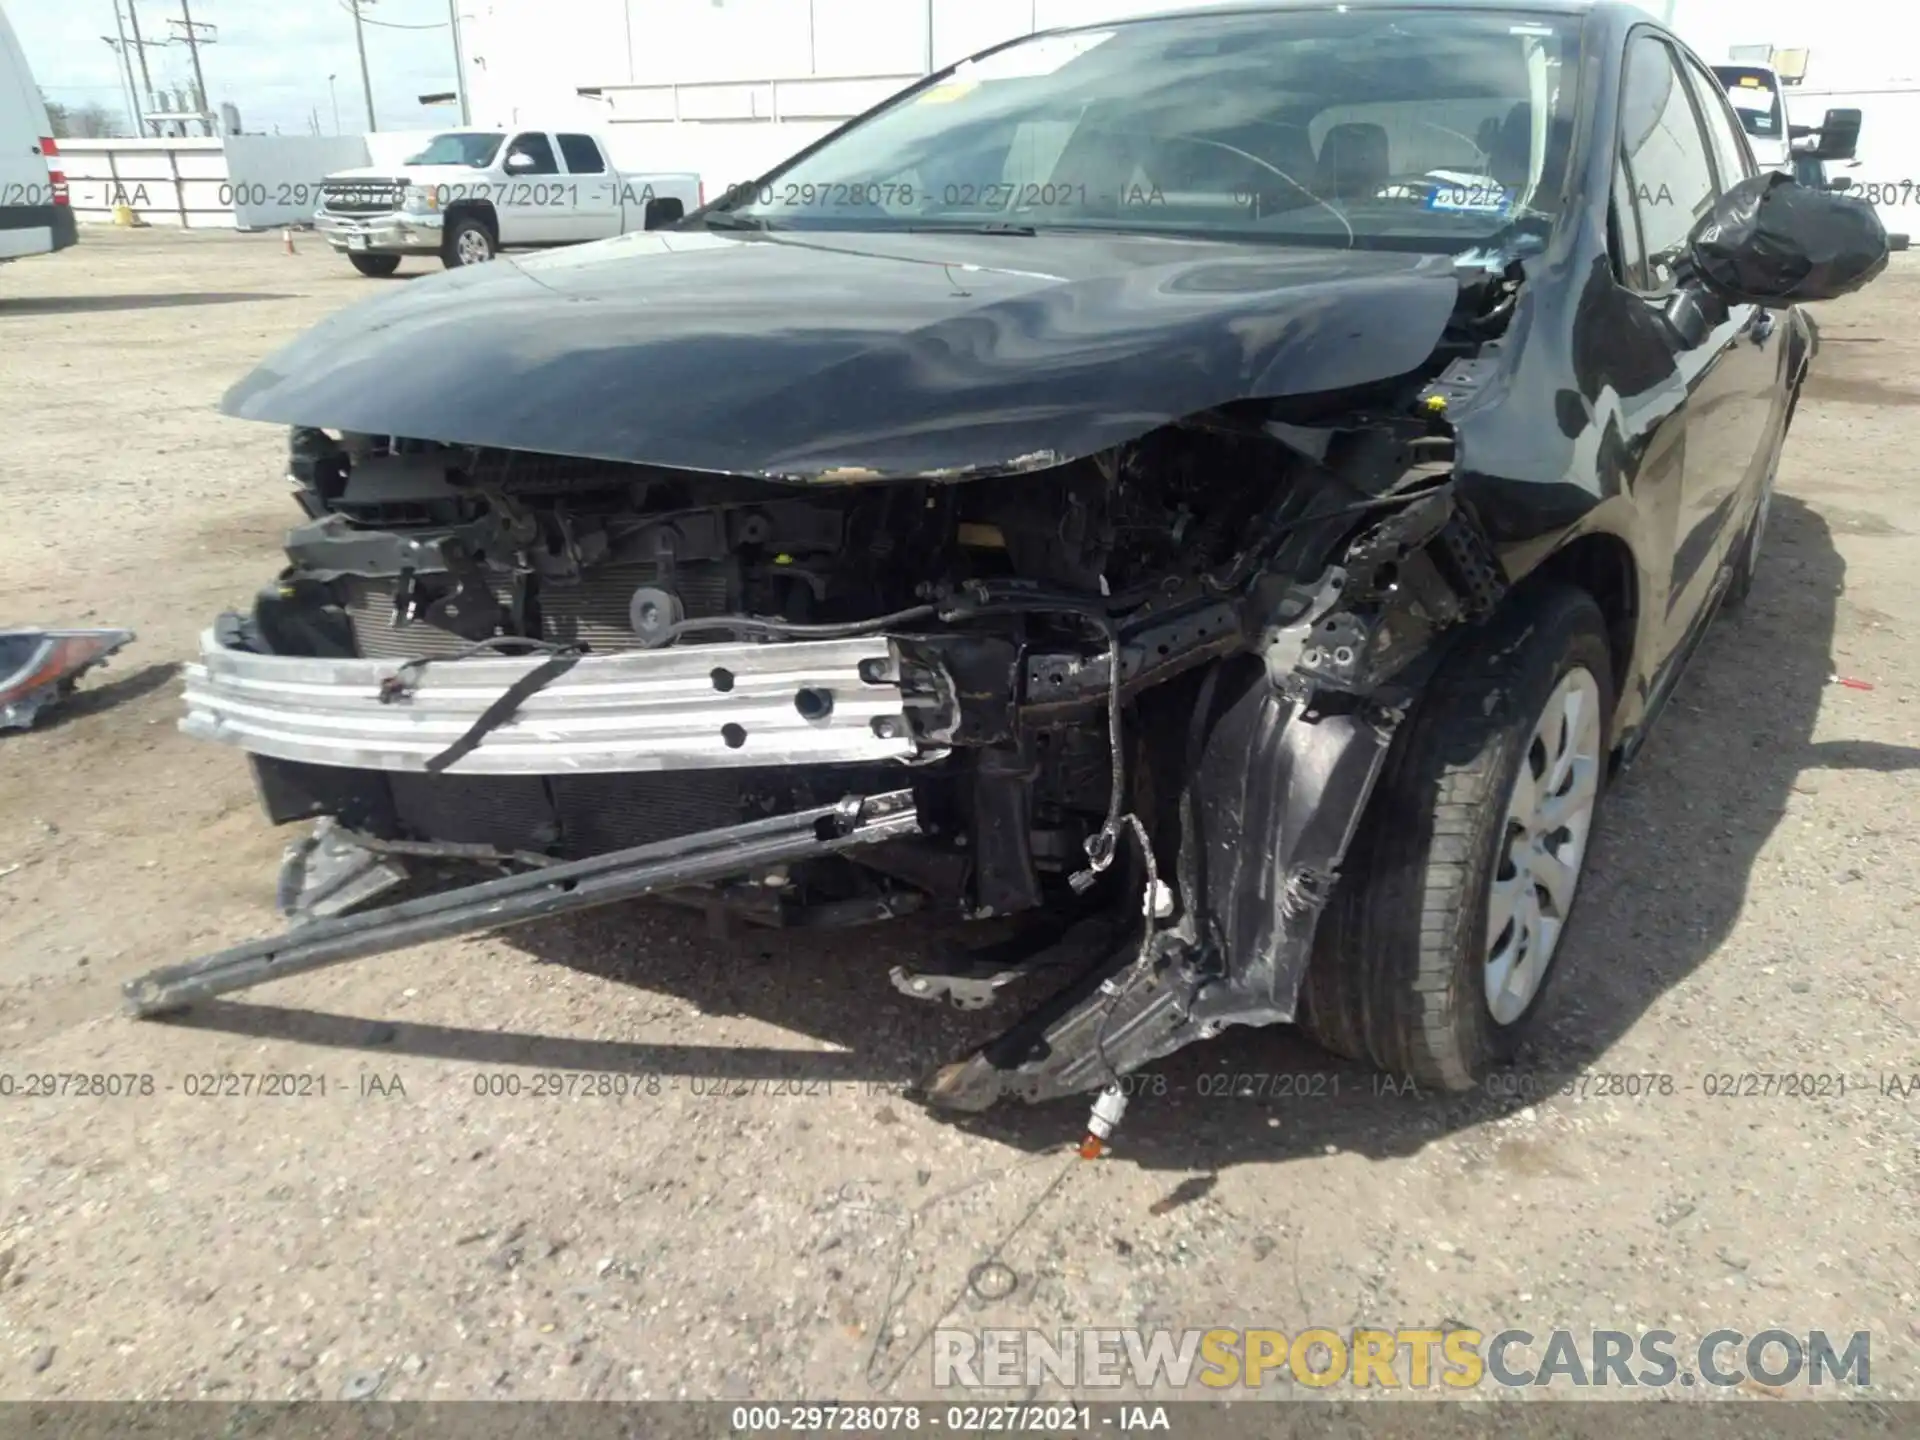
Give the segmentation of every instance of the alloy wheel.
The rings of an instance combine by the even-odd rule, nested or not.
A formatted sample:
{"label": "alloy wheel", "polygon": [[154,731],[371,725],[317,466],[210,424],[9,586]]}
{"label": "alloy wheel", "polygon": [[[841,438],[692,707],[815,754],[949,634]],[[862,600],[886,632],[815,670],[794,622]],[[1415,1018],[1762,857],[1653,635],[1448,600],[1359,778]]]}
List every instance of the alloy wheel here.
{"label": "alloy wheel", "polygon": [[459,235],[456,242],[456,255],[462,265],[482,263],[492,258],[492,247],[485,233],[477,229],[468,228]]}

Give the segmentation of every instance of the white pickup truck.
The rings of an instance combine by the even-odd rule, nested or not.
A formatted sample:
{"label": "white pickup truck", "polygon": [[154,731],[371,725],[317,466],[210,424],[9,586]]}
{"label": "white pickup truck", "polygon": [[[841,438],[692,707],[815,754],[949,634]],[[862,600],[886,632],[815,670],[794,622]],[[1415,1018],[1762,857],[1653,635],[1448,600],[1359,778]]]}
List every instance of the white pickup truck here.
{"label": "white pickup truck", "polygon": [[438,256],[448,268],[488,261],[503,249],[544,247],[580,243],[668,225],[704,204],[701,178],[691,173],[632,174],[615,169],[598,137],[577,129],[462,128],[436,134],[425,148],[405,161],[403,174],[372,167],[327,175],[314,227],[365,276],[392,276],[405,256]]}

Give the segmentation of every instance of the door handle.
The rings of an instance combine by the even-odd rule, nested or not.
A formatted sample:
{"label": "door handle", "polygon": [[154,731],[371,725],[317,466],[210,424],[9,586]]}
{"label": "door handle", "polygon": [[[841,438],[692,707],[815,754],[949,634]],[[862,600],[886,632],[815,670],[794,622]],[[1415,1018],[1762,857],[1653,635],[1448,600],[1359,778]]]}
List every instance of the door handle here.
{"label": "door handle", "polygon": [[1756,347],[1763,347],[1774,331],[1776,320],[1772,311],[1759,307],[1749,325],[1749,334]]}

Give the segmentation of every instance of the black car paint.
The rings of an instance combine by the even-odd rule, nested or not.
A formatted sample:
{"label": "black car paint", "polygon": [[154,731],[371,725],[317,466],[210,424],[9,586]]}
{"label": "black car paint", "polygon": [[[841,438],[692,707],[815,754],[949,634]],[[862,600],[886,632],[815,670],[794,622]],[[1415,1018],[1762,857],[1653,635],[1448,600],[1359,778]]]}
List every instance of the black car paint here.
{"label": "black car paint", "polygon": [[[531,262],[448,273],[336,316],[274,357],[228,395],[224,408],[244,418],[820,483],[865,483],[906,476],[959,478],[1063,464],[1224,403],[1320,394],[1398,377],[1430,376],[1420,401],[1454,436],[1452,489],[1512,585],[1571,556],[1616,567],[1624,600],[1614,743],[1631,754],[1717,605],[1734,541],[1752,521],[1812,340],[1797,309],[1769,325],[1758,306],[1708,307],[1694,340],[1665,313],[1674,298],[1627,289],[1608,250],[1625,48],[1641,29],[1686,50],[1637,9],[1607,3],[1529,7],[1584,18],[1567,188],[1547,236],[1469,255],[1431,256],[1081,233],[995,236],[701,231],[635,236]],[[1216,945],[1190,943],[1161,984],[1101,989],[1118,971],[1093,971],[977,1055],[943,1072],[933,1098],[959,1108],[1073,1092],[1230,1025],[1290,1019],[1321,904],[1436,645],[1384,692],[1321,698],[1252,682],[1225,696],[1200,766],[1180,888]],[[1503,330],[1435,375],[1434,353],[1475,272],[1522,279]]]}
{"label": "black car paint", "polygon": [[[1001,473],[1067,462],[1226,402],[1323,392],[1408,374],[1428,360],[1460,295],[1452,257],[1093,233],[1013,235],[706,232],[695,218],[681,231],[638,234],[534,258],[434,275],[334,315],[278,352],[227,393],[222,409],[241,418],[814,482]],[[1508,579],[1518,581],[1573,540],[1606,536],[1633,571],[1632,653],[1613,733],[1630,743],[1715,603],[1731,541],[1753,514],[1806,335],[1798,312],[1754,344],[1755,307],[1735,307],[1702,344],[1685,349],[1653,301],[1614,279],[1607,224],[1625,44],[1640,27],[1679,44],[1634,7],[1606,3],[1528,7],[1586,18],[1569,190],[1543,249],[1485,260],[1518,263],[1526,276],[1511,323],[1466,384],[1448,387],[1460,490],[1497,542]]]}
{"label": "black car paint", "polygon": [[1626,50],[1632,37],[1648,33],[1691,55],[1684,43],[1632,6],[1600,3],[1587,10],[1569,192],[1543,253],[1521,260],[1527,276],[1508,332],[1489,347],[1496,358],[1465,398],[1452,400],[1447,411],[1458,437],[1458,483],[1496,540],[1508,578],[1517,581],[1577,540],[1607,544],[1632,567],[1631,648],[1612,729],[1615,743],[1631,754],[1720,598],[1732,543],[1753,517],[1808,346],[1807,321],[1795,308],[1763,328],[1758,306],[1731,306],[1701,343],[1688,347],[1662,312],[1670,294],[1644,295],[1621,282],[1610,251],[1609,224]]}
{"label": "black car paint", "polygon": [[1272,248],[1124,235],[768,234],[640,233],[548,255],[432,276],[331,317],[231,390],[223,408],[245,418],[799,481],[987,473],[1057,464],[1136,438],[1160,425],[1230,401],[1344,387],[1408,372],[1429,357],[1458,291],[1446,257]]}

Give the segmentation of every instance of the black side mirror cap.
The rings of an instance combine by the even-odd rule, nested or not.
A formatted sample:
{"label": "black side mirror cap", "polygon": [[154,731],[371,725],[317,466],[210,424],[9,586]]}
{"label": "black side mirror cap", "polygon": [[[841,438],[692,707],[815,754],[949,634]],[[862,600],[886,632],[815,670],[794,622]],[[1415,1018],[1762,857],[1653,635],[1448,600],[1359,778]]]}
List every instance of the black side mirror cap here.
{"label": "black side mirror cap", "polygon": [[1822,160],[1849,160],[1854,158],[1857,152],[1863,112],[1857,108],[1835,108],[1826,111],[1821,125],[1812,131],[1819,137],[1815,144],[1800,151]]}
{"label": "black side mirror cap", "polygon": [[1691,350],[1704,343],[1716,325],[1726,318],[1726,307],[1709,291],[1681,283],[1670,295],[1662,311],[1663,316],[1682,349]]}
{"label": "black side mirror cap", "polygon": [[1685,267],[1692,279],[1728,303],[1777,306],[1826,300],[1852,293],[1876,278],[1888,265],[1888,237],[1874,207],[1858,197],[1798,184],[1785,173],[1770,171],[1740,181],[1723,193],[1690,233],[1685,250]]}

